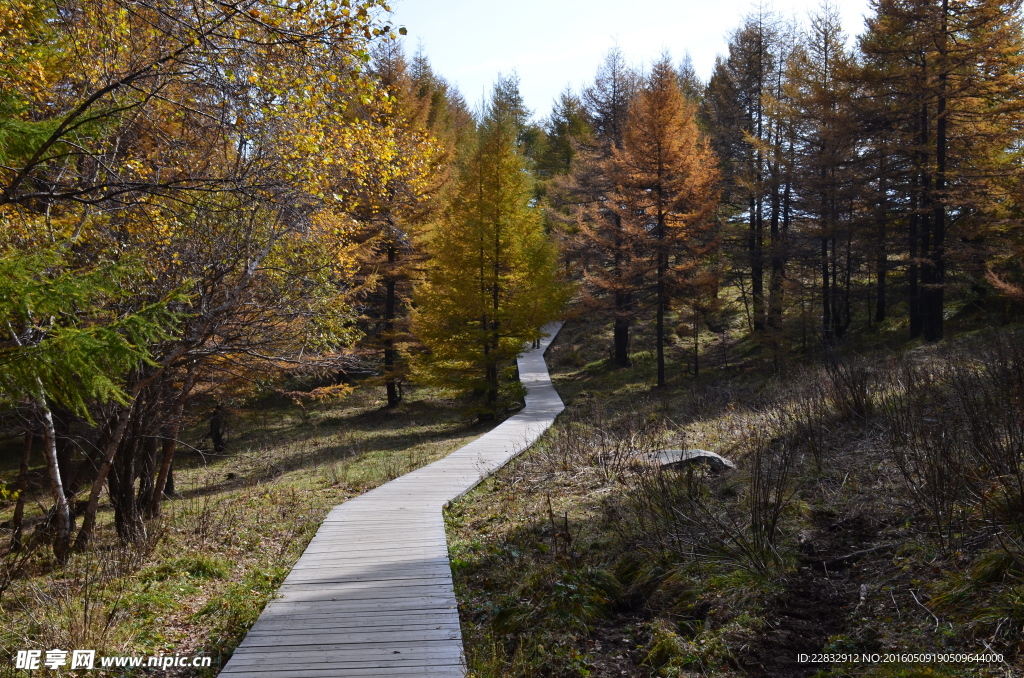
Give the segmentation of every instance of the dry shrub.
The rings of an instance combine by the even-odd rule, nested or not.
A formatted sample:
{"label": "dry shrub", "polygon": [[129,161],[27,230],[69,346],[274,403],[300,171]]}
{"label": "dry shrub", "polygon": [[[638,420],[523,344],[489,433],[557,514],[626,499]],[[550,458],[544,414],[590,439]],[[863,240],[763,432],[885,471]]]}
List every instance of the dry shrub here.
{"label": "dry shrub", "polygon": [[760,565],[759,569],[764,572],[770,564],[784,562],[777,546],[783,514],[794,496],[793,472],[797,453],[795,444],[788,434],[786,417],[783,412],[777,417],[766,417],[770,425],[753,430],[746,441],[748,467],[750,475],[745,501],[749,516],[748,530],[750,537],[743,549],[747,560]]}
{"label": "dry shrub", "polygon": [[883,417],[892,457],[915,503],[928,514],[933,532],[943,550],[952,550],[959,547],[966,532],[968,513],[968,477],[960,431],[959,413],[948,397],[945,375],[933,368],[916,366],[905,361],[892,365],[892,386],[882,395]]}
{"label": "dry shrub", "polygon": [[950,380],[961,416],[973,483],[972,490],[986,527],[992,530],[1007,553],[1013,556],[1019,566],[1024,566],[1024,338],[1019,333],[1005,336],[975,354],[972,361],[965,354],[953,363]]}
{"label": "dry shrub", "polygon": [[633,463],[636,458],[652,452],[664,446],[664,442],[670,434],[660,419],[654,419],[637,410],[618,414],[612,418],[600,403],[592,401],[586,409],[581,408],[562,421],[553,434],[531,457],[552,473],[565,472],[575,472],[582,468],[596,468],[603,479],[609,480],[614,478]]}
{"label": "dry shrub", "polygon": [[831,403],[834,410],[842,420],[865,420],[872,414],[872,390],[873,376],[866,360],[842,355],[837,350],[830,350],[825,353],[824,368],[824,380],[825,394]]}
{"label": "dry shrub", "polygon": [[794,394],[789,400],[786,408],[782,410],[791,422],[792,437],[795,443],[802,443],[811,456],[819,473],[823,470],[827,449],[825,439],[828,421],[832,414],[828,401],[824,384],[818,380],[813,380],[800,392]]}
{"label": "dry shrub", "polygon": [[787,562],[781,544],[783,515],[793,499],[796,450],[784,427],[787,423],[782,415],[763,414],[753,418],[757,425],[749,424],[736,449],[744,458],[741,470],[716,476],[704,465],[692,465],[680,470],[667,469],[648,464],[637,464],[626,479],[627,497],[637,530],[650,546],[698,562],[728,562],[764,575]]}
{"label": "dry shrub", "polygon": [[24,576],[25,570],[36,551],[45,541],[39,538],[43,533],[38,532],[26,541],[17,551],[9,546],[0,557],[0,602],[5,592],[19,579]]}
{"label": "dry shrub", "polygon": [[243,509],[236,495],[221,496],[215,493],[215,487],[206,483],[184,493],[180,500],[166,503],[165,518],[167,524],[175,524],[191,543],[197,546],[213,545],[229,542],[233,539],[243,518]]}
{"label": "dry shrub", "polygon": [[1001,336],[983,345],[964,346],[941,354],[932,366],[915,366],[906,358],[895,365],[893,385],[884,396],[884,420],[894,459],[917,505],[929,514],[936,539],[946,551],[975,547],[994,537],[1019,566],[1024,566],[1024,338],[1018,333]]}
{"label": "dry shrub", "polygon": [[1011,333],[969,355],[961,354],[950,366],[950,382],[959,416],[958,426],[967,463],[965,474],[971,481],[971,495],[985,530],[993,534],[1005,551],[1013,557],[1019,566],[1024,566],[1024,336]]}
{"label": "dry shrub", "polygon": [[17,606],[32,612],[31,622],[25,630],[27,635],[20,639],[19,649],[35,647],[44,649],[63,648],[80,648],[95,649],[100,654],[124,654],[130,646],[132,638],[126,634],[124,623],[133,613],[124,602],[126,590],[126,574],[138,568],[145,557],[145,552],[131,547],[122,547],[112,552],[87,552],[74,557],[61,572],[61,578],[51,578],[44,587],[31,580],[19,591]]}

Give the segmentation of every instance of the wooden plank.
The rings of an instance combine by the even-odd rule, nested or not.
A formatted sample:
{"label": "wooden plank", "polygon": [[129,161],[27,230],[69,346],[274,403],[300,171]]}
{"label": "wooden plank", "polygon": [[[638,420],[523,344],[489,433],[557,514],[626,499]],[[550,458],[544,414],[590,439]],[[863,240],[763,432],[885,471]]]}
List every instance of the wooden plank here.
{"label": "wooden plank", "polygon": [[314,575],[309,574],[308,570],[286,579],[282,587],[291,585],[323,583],[342,583],[404,581],[415,581],[419,580],[452,582],[450,571],[446,571],[430,566],[417,571],[409,569],[399,570],[382,568],[382,572],[370,572],[362,570],[352,571],[333,569],[324,569],[316,570]]}
{"label": "wooden plank", "polygon": [[380,586],[372,588],[358,588],[350,586],[334,584],[321,586],[313,588],[291,588],[283,591],[282,599],[286,601],[334,601],[343,596],[346,601],[376,600],[414,598],[427,599],[451,599],[450,587],[443,584],[435,584],[404,586],[400,586],[396,583],[392,586]]}
{"label": "wooden plank", "polygon": [[266,661],[253,663],[240,663],[236,666],[265,672],[269,669],[287,670],[302,667],[309,670],[324,669],[332,669],[344,675],[362,675],[356,671],[368,668],[386,668],[391,667],[409,669],[426,666],[453,665],[461,661],[459,655],[424,655],[403,659],[400,650],[393,653],[376,656],[365,656],[359,659],[350,661],[333,661],[329,659],[317,661],[309,661],[298,657],[290,658],[270,659]]}
{"label": "wooden plank", "polygon": [[519,356],[519,375],[527,389],[525,409],[448,456],[333,508],[280,588],[220,674],[228,678],[316,678],[360,676],[433,677],[452,678],[465,676],[460,628],[444,532],[443,507],[468,492],[491,473],[532,444],[552,423],[563,406],[551,384],[542,355],[559,327],[554,326],[539,348]]}
{"label": "wooden plank", "polygon": [[242,658],[234,660],[240,656],[237,651],[228,665],[233,669],[237,668],[243,669],[248,668],[258,671],[277,669],[284,671],[305,667],[309,669],[323,669],[331,667],[342,670],[346,669],[395,667],[412,668],[410,667],[457,665],[462,661],[460,654],[451,652],[422,652],[415,655],[411,654],[404,656],[402,650],[392,650],[383,649],[375,653],[362,653],[357,656],[345,654],[349,658],[345,659],[341,653],[332,653],[331,657],[318,657],[314,650],[306,650],[309,657],[317,657],[318,661],[308,661],[299,654],[276,657],[272,655],[253,660]]}
{"label": "wooden plank", "polygon": [[389,623],[369,623],[364,620],[353,620],[347,625],[340,624],[334,616],[320,616],[303,620],[293,619],[281,620],[281,624],[258,624],[253,626],[249,633],[273,633],[282,640],[285,636],[323,629],[339,634],[359,633],[388,634],[392,632],[411,632],[452,630],[459,632],[460,627],[457,617],[442,623],[433,617],[424,623],[416,623],[408,618],[396,619]]}
{"label": "wooden plank", "polygon": [[251,629],[260,630],[267,629],[281,631],[286,628],[333,628],[341,632],[349,629],[372,628],[386,629],[396,627],[414,629],[424,627],[435,628],[458,627],[459,621],[456,610],[449,610],[450,614],[446,616],[435,610],[423,610],[396,612],[381,612],[352,615],[337,615],[332,609],[319,613],[280,615],[263,615]]}
{"label": "wooden plank", "polygon": [[331,587],[337,589],[343,587],[347,590],[351,590],[355,587],[359,587],[363,590],[377,590],[391,586],[402,588],[408,590],[412,587],[429,586],[439,586],[450,587],[452,582],[451,576],[439,573],[434,576],[423,574],[416,576],[411,575],[369,579],[354,579],[341,576],[334,576],[311,581],[298,579],[285,582],[281,587],[282,591],[297,591]]}
{"label": "wooden plank", "polygon": [[[418,648],[426,647],[438,641],[446,641],[462,637],[460,631],[449,628],[416,630],[396,628],[390,630],[374,629],[363,631],[348,631],[341,633],[319,629],[304,629],[305,633],[283,634],[276,632],[250,632],[241,647],[245,647],[259,654],[286,652],[288,648],[307,646],[316,646],[318,651],[342,650],[351,651],[350,645],[368,648],[386,647],[393,649],[403,644],[416,643],[410,652]],[[449,648],[447,643],[440,643],[440,647]],[[265,650],[261,653],[257,651],[260,646]]]}
{"label": "wooden plank", "polygon": [[339,616],[343,615],[352,616],[376,612],[390,612],[395,613],[408,612],[420,609],[427,610],[444,611],[457,609],[457,602],[454,596],[447,596],[433,597],[413,596],[403,597],[369,598],[358,600],[347,600],[341,595],[335,599],[327,598],[319,600],[280,604],[275,605],[275,610],[287,612],[297,612],[302,613],[317,612],[322,613],[327,610],[334,610]]}
{"label": "wooden plank", "polygon": [[[293,569],[296,578],[310,578],[334,576],[372,576],[376,575],[397,577],[401,575],[416,572],[435,572],[439,571],[436,559],[424,559],[409,563],[400,568],[394,567],[394,563],[377,563],[380,568],[368,567],[374,562],[361,559],[354,562],[334,563],[327,561],[306,563],[300,568]],[[414,567],[419,564],[419,568]]]}
{"label": "wooden plank", "polygon": [[424,550],[435,548],[446,548],[446,540],[431,536],[417,539],[405,538],[398,536],[393,540],[378,535],[351,533],[340,533],[329,539],[322,539],[310,545],[315,551],[344,552],[358,552],[362,550],[375,550],[384,549],[392,551],[399,547],[403,550],[415,549]]}
{"label": "wooden plank", "polygon": [[433,619],[428,622],[419,624],[409,621],[386,624],[365,624],[352,623],[345,625],[335,624],[335,618],[321,617],[304,620],[290,620],[288,626],[254,625],[249,634],[273,634],[284,641],[289,636],[308,632],[329,631],[339,637],[349,637],[355,634],[373,634],[380,637],[388,637],[396,633],[422,633],[427,634],[453,631],[459,633],[458,619],[453,618],[443,623]]}

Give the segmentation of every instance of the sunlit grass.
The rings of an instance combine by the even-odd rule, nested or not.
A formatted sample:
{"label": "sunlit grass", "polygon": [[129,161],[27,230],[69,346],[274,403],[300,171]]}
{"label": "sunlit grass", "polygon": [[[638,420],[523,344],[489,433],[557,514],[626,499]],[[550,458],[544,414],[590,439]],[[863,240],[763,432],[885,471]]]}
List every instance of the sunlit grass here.
{"label": "sunlit grass", "polygon": [[[300,408],[284,403],[265,403],[232,409],[226,452],[218,455],[204,448],[202,410],[191,430],[184,432],[175,471],[175,496],[164,500],[161,518],[148,524],[148,541],[132,547],[118,546],[109,507],[101,509],[92,550],[74,555],[66,567],[58,569],[44,546],[35,551],[0,598],[4,623],[0,632],[0,661],[6,662],[18,649],[95,648],[99,654],[212,654],[215,666],[225,661],[274,592],[331,507],[446,455],[488,430],[462,414],[463,404],[437,399],[425,391],[416,391],[399,408],[389,411],[373,393],[357,391],[342,401]],[[25,517],[31,526],[47,503],[41,487],[39,503],[31,503]],[[0,520],[10,518],[12,502],[0,508]]]}

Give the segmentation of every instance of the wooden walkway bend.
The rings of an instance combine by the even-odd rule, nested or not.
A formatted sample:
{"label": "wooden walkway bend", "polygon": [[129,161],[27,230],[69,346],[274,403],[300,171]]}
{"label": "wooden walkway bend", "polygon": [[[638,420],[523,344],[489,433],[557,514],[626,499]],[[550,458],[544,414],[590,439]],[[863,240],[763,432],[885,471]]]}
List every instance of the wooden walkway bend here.
{"label": "wooden walkway bend", "polygon": [[366,676],[461,677],[466,673],[459,619],[448,557],[442,509],[529,446],[551,425],[564,406],[551,384],[543,354],[562,325],[548,326],[540,348],[527,351],[518,358],[519,376],[527,391],[525,408],[483,436],[438,461],[333,508],[282,585],[277,598],[270,602],[220,674],[225,678],[313,678]]}

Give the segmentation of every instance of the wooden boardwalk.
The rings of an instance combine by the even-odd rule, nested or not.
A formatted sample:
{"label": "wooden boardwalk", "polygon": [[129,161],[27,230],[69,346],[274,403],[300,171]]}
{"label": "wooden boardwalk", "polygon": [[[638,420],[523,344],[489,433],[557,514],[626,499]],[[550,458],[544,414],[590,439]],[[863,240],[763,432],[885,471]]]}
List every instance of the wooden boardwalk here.
{"label": "wooden boardwalk", "polygon": [[459,619],[448,557],[442,509],[533,443],[552,423],[564,406],[551,384],[543,354],[561,323],[547,327],[541,346],[518,357],[519,375],[528,392],[524,409],[478,439],[438,461],[333,508],[282,585],[278,597],[269,603],[221,673],[223,677],[305,678],[370,676],[459,677],[466,675]]}

